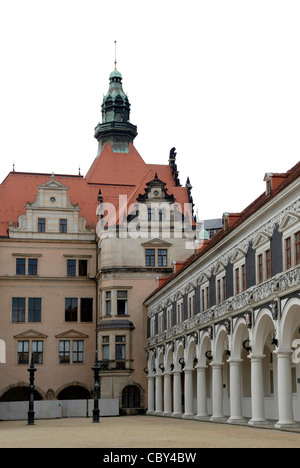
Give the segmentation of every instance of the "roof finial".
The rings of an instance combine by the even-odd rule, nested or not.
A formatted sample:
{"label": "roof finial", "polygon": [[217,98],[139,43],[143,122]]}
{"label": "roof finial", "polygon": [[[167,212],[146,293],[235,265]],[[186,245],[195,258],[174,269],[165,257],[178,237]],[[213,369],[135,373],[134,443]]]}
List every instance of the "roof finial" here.
{"label": "roof finial", "polygon": [[117,70],[117,66],[116,51],[116,45],[117,41],[116,40],[114,41],[115,45],[115,63],[114,61],[115,65],[115,70]]}
{"label": "roof finial", "polygon": [[13,161],[13,172],[15,172],[15,163]]}

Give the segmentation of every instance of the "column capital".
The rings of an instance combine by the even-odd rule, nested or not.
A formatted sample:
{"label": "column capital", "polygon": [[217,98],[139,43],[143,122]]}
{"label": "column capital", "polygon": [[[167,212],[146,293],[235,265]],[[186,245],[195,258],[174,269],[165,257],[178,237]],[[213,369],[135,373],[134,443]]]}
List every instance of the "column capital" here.
{"label": "column capital", "polygon": [[214,362],[210,363],[210,366],[213,368],[220,368],[225,365],[224,364],[223,362],[216,362],[212,361]]}
{"label": "column capital", "polygon": [[293,352],[293,350],[291,349],[278,349],[272,352],[278,356],[276,357],[290,357]]}
{"label": "column capital", "polygon": [[243,361],[243,359],[233,359],[229,358],[227,362],[230,364],[228,365],[240,365]]}
{"label": "column capital", "polygon": [[192,373],[194,370],[194,368],[185,368],[184,371],[184,373]]}
{"label": "column capital", "polygon": [[254,362],[255,361],[257,362],[262,361],[263,358],[265,358],[265,355],[257,355],[251,354],[247,356],[250,360]]}

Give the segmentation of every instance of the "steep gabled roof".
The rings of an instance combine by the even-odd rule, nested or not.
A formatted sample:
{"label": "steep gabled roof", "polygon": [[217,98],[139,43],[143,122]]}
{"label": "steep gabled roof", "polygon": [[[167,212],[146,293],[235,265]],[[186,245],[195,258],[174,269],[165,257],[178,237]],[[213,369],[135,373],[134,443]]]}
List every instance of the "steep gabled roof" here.
{"label": "steep gabled roof", "polygon": [[[119,196],[125,196],[131,204],[135,202],[139,194],[144,192],[147,183],[151,181],[157,172],[159,178],[165,182],[168,189],[168,193],[173,195],[177,202],[183,205],[189,201],[186,187],[177,187],[174,180],[170,166],[166,165],[146,164],[132,144],[129,145],[129,153],[115,153],[107,142],[101,153],[94,161],[85,177],[76,175],[55,174],[55,180],[68,187],[68,193],[72,204],[78,203],[80,211],[80,216],[86,218],[88,226],[97,224],[98,193],[101,189],[103,202],[114,204],[117,214],[119,210]],[[31,204],[35,199],[39,186],[49,181],[52,174],[42,173],[10,172],[0,186],[0,237],[6,237],[10,221],[17,225],[19,216],[25,213],[25,207],[28,200]]]}

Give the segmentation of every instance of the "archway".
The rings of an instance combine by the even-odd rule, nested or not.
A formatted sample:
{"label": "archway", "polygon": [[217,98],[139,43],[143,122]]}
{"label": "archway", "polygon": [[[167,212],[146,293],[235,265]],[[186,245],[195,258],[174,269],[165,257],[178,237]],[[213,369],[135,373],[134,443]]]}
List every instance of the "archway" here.
{"label": "archway", "polygon": [[122,394],[122,408],[125,409],[140,409],[141,405],[141,393],[139,388],[135,385],[128,385],[123,389]]}
{"label": "archway", "polygon": [[300,300],[295,297],[286,302],[282,312],[279,329],[279,347],[277,351],[278,373],[278,394],[279,420],[276,427],[287,427],[295,423],[293,421],[300,421],[300,395],[298,382],[300,381],[300,353],[299,349],[300,343]]}
{"label": "archway", "polygon": [[276,418],[276,414],[274,412],[277,407],[277,403],[275,401],[276,397],[272,397],[272,401],[265,398],[270,396],[269,391],[269,372],[272,335],[274,334],[274,324],[271,312],[269,309],[265,308],[258,312],[255,318],[255,324],[252,331],[251,354],[250,353],[251,365],[251,393],[252,417],[248,424],[255,425],[260,425],[268,423],[267,418],[272,419]]}
{"label": "archway", "polygon": [[[1,402],[25,401],[29,401],[30,392],[29,390],[29,386],[15,386],[9,389],[1,396],[0,401]],[[34,390],[34,401],[38,401],[43,399],[40,393],[35,389]]]}
{"label": "archway", "polygon": [[60,400],[70,400],[85,399],[89,399],[92,397],[90,391],[88,390],[84,387],[80,385],[76,385],[74,384],[66,387],[60,391],[57,395],[57,399]]}

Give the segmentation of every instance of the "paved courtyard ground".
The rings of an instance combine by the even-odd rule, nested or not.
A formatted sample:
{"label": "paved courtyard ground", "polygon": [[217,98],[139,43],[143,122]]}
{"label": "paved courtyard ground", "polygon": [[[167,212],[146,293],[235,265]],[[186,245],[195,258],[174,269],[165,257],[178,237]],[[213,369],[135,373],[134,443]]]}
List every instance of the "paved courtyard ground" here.
{"label": "paved courtyard ground", "polygon": [[219,424],[188,420],[171,419],[148,416],[125,416],[121,417],[101,418],[100,424],[92,423],[92,419],[82,418],[57,419],[49,420],[37,420],[35,426],[27,426],[27,421],[0,421],[0,448],[178,448],[247,448],[251,447],[264,448],[300,448],[300,433],[286,432],[275,430],[255,428],[244,426],[234,426],[227,424]]}

